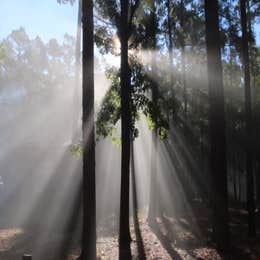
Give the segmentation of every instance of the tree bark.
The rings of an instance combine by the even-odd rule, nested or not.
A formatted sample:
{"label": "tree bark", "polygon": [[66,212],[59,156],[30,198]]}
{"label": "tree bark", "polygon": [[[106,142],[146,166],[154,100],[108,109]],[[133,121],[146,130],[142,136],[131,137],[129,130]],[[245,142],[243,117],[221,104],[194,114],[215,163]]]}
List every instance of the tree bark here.
{"label": "tree bark", "polygon": [[169,57],[170,75],[170,83],[173,84],[173,45],[172,28],[171,10],[171,1],[169,0],[167,0],[166,7],[167,5],[167,25],[168,29],[169,47],[168,46],[169,53]]}
{"label": "tree bark", "polygon": [[184,116],[185,128],[187,125],[187,95],[186,76],[186,62],[185,43],[185,39],[184,30],[185,32],[184,23],[185,23],[184,19],[184,10],[185,6],[183,0],[182,0],[180,4],[181,4],[181,10],[180,25],[182,30],[181,43],[181,66],[182,76],[183,92],[184,110]]}
{"label": "tree bark", "polygon": [[157,27],[156,12],[156,8],[153,2],[151,17],[151,39],[152,43],[151,50],[152,51],[151,56],[151,65],[152,71],[151,71],[153,79],[152,90],[152,101],[154,109],[153,114],[154,112],[155,128],[152,132],[151,160],[151,170],[150,177],[151,175],[150,184],[150,194],[149,205],[148,220],[150,225],[152,226],[155,224],[156,218],[160,216],[159,203],[159,194],[157,177],[157,161],[158,139],[158,86],[156,80],[157,69],[156,54],[156,47],[157,43],[156,38]]}
{"label": "tree bark", "polygon": [[254,56],[253,53],[253,46],[252,42],[251,37],[253,37],[252,20],[252,16],[250,10],[250,0],[246,1],[246,8],[248,15],[247,19],[248,25],[248,32],[250,36],[249,47],[249,55],[250,65],[250,69],[252,76],[251,82],[252,86],[251,96],[253,104],[253,106],[254,106],[257,100],[256,99],[256,85],[255,87],[256,81],[256,73],[255,69],[256,65],[256,61]]}
{"label": "tree bark", "polygon": [[93,29],[94,25],[93,20],[93,4],[92,0],[84,0],[82,3],[83,45],[83,87],[82,102],[83,114],[82,118],[83,146],[83,226],[82,249],[81,259],[86,260],[91,260],[96,259],[96,206],[95,183],[95,143],[94,120],[94,44]]}
{"label": "tree bark", "polygon": [[256,179],[256,196],[257,200],[256,201],[258,210],[259,210],[260,204],[260,164],[259,160],[257,164]]}
{"label": "tree bark", "polygon": [[187,126],[187,106],[188,108],[187,99],[187,92],[186,75],[186,59],[185,46],[183,46],[182,49],[182,56],[181,60],[182,64],[182,74],[183,88],[183,92],[184,108],[184,118],[185,126]]}
{"label": "tree bark", "polygon": [[208,73],[209,102],[210,104],[209,115],[210,127],[209,131],[210,141],[210,161],[211,181],[213,214],[212,218],[213,230],[213,237],[218,247],[222,250],[227,250],[229,246],[228,209],[227,177],[226,146],[225,122],[224,105],[224,100],[223,79],[221,58],[219,26],[218,7],[218,0],[205,0],[206,32],[207,63]]}
{"label": "tree bark", "polygon": [[120,73],[121,95],[121,139],[122,143],[121,162],[121,187],[120,210],[120,216],[119,239],[119,259],[131,259],[130,240],[131,240],[129,226],[129,192],[130,170],[129,171],[130,163],[130,143],[131,113],[130,98],[131,100],[130,70],[128,62],[128,41],[129,35],[128,26],[129,0],[121,0],[121,13],[120,36],[119,34],[121,45],[121,69]]}
{"label": "tree bark", "polygon": [[250,71],[248,39],[247,19],[246,8],[246,0],[240,0],[241,27],[242,29],[242,59],[244,70],[245,97],[245,105],[246,127],[247,142],[246,147],[246,176],[247,198],[248,222],[248,234],[251,238],[256,236],[255,223],[255,210],[254,189],[254,185],[252,157],[252,119],[251,96],[251,92]]}

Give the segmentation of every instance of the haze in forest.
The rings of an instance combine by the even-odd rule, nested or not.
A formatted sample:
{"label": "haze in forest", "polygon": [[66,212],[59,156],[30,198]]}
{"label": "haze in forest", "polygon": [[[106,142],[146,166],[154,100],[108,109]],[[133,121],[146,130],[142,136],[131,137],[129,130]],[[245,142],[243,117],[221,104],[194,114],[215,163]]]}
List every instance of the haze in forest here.
{"label": "haze in forest", "polygon": [[0,259],[22,259],[23,254],[31,254],[33,259],[77,259],[80,254],[82,259],[152,259],[156,256],[161,259],[189,259],[212,255],[217,259],[225,259],[227,253],[245,260],[246,253],[260,257],[259,246],[260,168],[259,118],[260,108],[260,43],[259,4],[256,0],[223,2],[204,0],[152,1],[148,0],[96,1],[76,1],[66,0],[26,1],[2,0],[0,4],[0,13],[4,24],[0,31],[0,108],[2,115],[0,132]]}

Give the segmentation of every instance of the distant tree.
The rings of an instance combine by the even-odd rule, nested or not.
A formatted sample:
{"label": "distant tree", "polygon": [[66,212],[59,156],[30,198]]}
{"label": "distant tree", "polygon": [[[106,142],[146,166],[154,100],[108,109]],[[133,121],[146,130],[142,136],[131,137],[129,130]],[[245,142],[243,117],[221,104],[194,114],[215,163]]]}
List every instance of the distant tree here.
{"label": "distant tree", "polygon": [[75,143],[79,141],[78,124],[79,117],[80,113],[78,104],[80,103],[79,101],[80,97],[79,92],[79,88],[80,74],[81,76],[80,70],[81,60],[80,62],[81,56],[81,31],[82,25],[81,27],[82,13],[82,0],[79,0],[78,7],[78,12],[77,33],[76,38],[75,59],[75,86],[73,102],[73,109],[74,109],[72,129],[72,142]]}
{"label": "distant tree", "polygon": [[250,71],[249,48],[248,44],[249,40],[248,28],[247,24],[248,24],[246,8],[246,0],[240,0],[241,25],[242,31],[242,59],[244,71],[245,97],[245,102],[246,136],[246,165],[247,197],[248,222],[248,233],[250,237],[256,237],[255,222],[255,209],[254,188],[253,166],[252,164],[252,118],[251,95],[251,90]]}
{"label": "distant tree", "polygon": [[168,41],[169,59],[170,70],[171,72],[170,83],[173,84],[173,48],[173,29],[172,31],[173,25],[173,8],[172,1],[168,0],[166,2],[167,12],[167,16],[166,24],[168,35]]}

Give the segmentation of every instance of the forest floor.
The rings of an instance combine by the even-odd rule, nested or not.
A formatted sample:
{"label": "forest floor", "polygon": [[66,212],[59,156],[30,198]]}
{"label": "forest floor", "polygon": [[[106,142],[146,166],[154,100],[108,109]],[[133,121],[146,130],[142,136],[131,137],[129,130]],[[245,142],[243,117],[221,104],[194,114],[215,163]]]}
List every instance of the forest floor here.
{"label": "forest floor", "polygon": [[[131,225],[131,234],[132,238],[131,249],[133,259],[164,260],[204,260],[260,260],[260,233],[257,234],[257,238],[249,239],[247,235],[247,212],[238,208],[230,208],[230,214],[231,248],[229,253],[224,254],[219,252],[211,241],[210,214],[210,210],[201,203],[195,203],[192,208],[186,209],[184,213],[175,218],[170,217],[165,214],[158,218],[151,228],[146,219],[147,218],[139,217],[139,226]],[[118,249],[117,236],[112,237],[106,237],[99,241],[98,246],[99,260],[106,259],[112,260],[118,259]],[[260,225],[260,216],[256,213],[257,226],[259,231]]]}
{"label": "forest floor", "polygon": [[[156,220],[152,229],[148,224],[145,217],[139,217],[139,221],[131,224],[131,231],[132,241],[131,245],[132,259],[171,260],[179,259],[188,260],[241,260],[245,259],[256,260],[260,260],[260,234],[254,239],[247,239],[246,222],[246,211],[233,208],[230,209],[231,217],[230,225],[231,231],[231,249],[229,254],[220,254],[209,239],[211,231],[209,227],[210,211],[203,205],[198,203],[191,212],[180,215],[176,218],[170,217],[164,214]],[[0,229],[0,260],[21,260],[23,254],[32,252],[33,256],[33,260],[58,260],[63,258],[58,256],[57,252],[61,249],[59,236],[48,237],[46,241],[42,241],[40,251],[35,252],[34,239],[21,229],[18,228]],[[118,259],[118,243],[116,234],[110,233],[108,229],[98,230],[97,252],[99,260],[114,260]],[[69,260],[77,259],[80,252],[79,247],[74,245],[70,251]],[[259,222],[259,216],[257,218]]]}

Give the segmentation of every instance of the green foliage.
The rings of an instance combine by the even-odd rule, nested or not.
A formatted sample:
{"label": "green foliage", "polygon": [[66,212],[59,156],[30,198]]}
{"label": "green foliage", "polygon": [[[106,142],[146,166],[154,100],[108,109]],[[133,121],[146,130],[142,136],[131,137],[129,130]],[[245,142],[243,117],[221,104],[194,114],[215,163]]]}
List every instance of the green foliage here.
{"label": "green foliage", "polygon": [[111,81],[111,86],[109,90],[106,94],[97,117],[96,131],[98,138],[101,137],[114,136],[115,130],[115,126],[121,115],[120,116],[121,111],[120,110],[121,106],[120,97],[120,87],[119,72],[114,68],[112,67],[107,69],[106,74],[107,78]]}
{"label": "green foliage", "polygon": [[70,145],[69,149],[72,155],[76,157],[81,157],[83,153],[83,147],[81,143],[76,143],[78,144],[74,144]]}
{"label": "green foliage", "polygon": [[[155,107],[148,95],[148,93],[152,86],[153,82],[145,70],[143,66],[139,63],[135,57],[131,57],[131,113],[132,111],[131,120],[131,131],[133,139],[137,138],[139,134],[136,124],[142,114],[146,116],[149,128],[153,131],[157,127],[161,139],[165,139],[167,130],[169,127],[167,120],[159,106]],[[96,126],[96,131],[98,138],[103,137],[111,136],[114,143],[118,143],[118,138],[115,137],[116,125],[121,116],[120,87],[119,71],[113,67],[107,69],[107,77],[111,82],[111,86],[105,97],[98,114]]]}
{"label": "green foliage", "polygon": [[118,29],[120,28],[120,20],[119,22],[120,16],[120,5],[119,1],[109,0],[105,1],[101,0],[96,0],[95,3],[95,7],[98,13],[102,19],[107,20],[105,21],[110,21],[115,28]]}
{"label": "green foliage", "polygon": [[108,30],[107,26],[97,25],[95,29],[94,38],[95,43],[101,53],[102,54],[106,54],[110,52],[113,52],[113,32],[112,32],[109,30]]}

